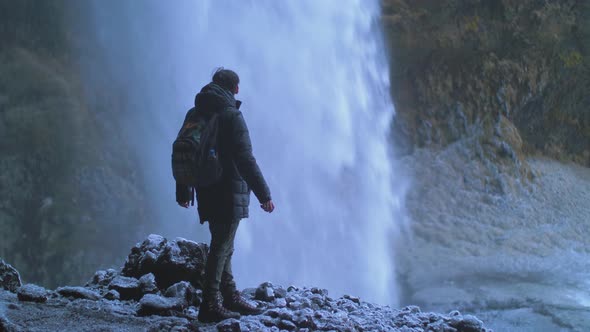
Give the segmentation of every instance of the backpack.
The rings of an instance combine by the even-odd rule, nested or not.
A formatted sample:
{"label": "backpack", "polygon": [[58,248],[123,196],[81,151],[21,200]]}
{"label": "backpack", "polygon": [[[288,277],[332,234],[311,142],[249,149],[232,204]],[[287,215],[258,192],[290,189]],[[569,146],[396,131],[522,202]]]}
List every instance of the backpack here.
{"label": "backpack", "polygon": [[194,111],[184,122],[172,146],[172,170],[173,176],[177,183],[189,186],[195,188],[200,188],[209,186],[219,181],[223,171],[218,154],[218,138],[219,116],[218,112],[204,114]]}

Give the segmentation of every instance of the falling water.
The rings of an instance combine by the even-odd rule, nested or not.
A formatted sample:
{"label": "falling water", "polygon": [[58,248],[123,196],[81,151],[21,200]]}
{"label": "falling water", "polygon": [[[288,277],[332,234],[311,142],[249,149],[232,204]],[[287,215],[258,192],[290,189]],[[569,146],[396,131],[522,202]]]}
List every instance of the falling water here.
{"label": "falling water", "polygon": [[92,9],[97,37],[104,51],[104,58],[113,72],[113,88],[125,90],[127,109],[132,110],[127,130],[145,165],[144,174],[152,190],[148,193],[168,234],[186,237],[197,229],[199,240],[207,240],[207,229],[195,222],[195,211],[186,212],[175,205],[173,182],[169,165],[170,145],[187,109],[191,106],[195,93],[209,81],[213,70],[220,65],[235,70],[241,79],[239,99],[245,102],[241,108],[251,133],[255,155],[271,189],[277,208],[273,214],[264,214],[253,199],[249,220],[243,220],[238,235],[234,269],[239,287],[250,287],[267,280],[284,285],[318,286],[329,289],[332,295],[354,294],[379,303],[396,304],[395,264],[392,257],[393,243],[401,216],[399,205],[400,194],[394,185],[394,170],[389,158],[388,130],[394,111],[389,95],[388,69],[378,24],[379,6],[377,0],[205,1],[164,1],[122,2],[96,0]]}

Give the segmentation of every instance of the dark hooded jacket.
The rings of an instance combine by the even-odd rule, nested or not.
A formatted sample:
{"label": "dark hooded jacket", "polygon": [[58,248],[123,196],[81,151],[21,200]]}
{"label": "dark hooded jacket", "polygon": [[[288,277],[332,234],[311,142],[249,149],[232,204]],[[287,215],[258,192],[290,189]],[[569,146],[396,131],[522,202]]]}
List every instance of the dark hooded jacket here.
{"label": "dark hooded jacket", "polygon": [[[185,121],[198,112],[219,112],[218,153],[223,169],[223,174],[221,180],[210,187],[199,189],[196,193],[200,222],[221,220],[230,221],[248,217],[249,211],[250,190],[252,190],[261,204],[271,199],[270,191],[253,154],[249,132],[242,114],[239,110],[241,102],[236,100],[231,92],[213,83],[204,86],[195,98],[195,107],[189,110],[186,116]],[[178,202],[186,202],[191,200],[191,189],[187,186],[177,183],[176,195]]]}

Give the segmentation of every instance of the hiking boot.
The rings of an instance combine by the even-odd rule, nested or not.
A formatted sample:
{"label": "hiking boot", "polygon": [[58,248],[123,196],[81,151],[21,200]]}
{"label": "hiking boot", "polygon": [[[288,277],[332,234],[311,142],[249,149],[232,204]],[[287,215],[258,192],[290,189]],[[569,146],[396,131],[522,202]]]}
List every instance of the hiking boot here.
{"label": "hiking boot", "polygon": [[233,312],[223,307],[220,295],[218,292],[215,296],[205,297],[202,302],[199,310],[198,317],[198,321],[205,323],[219,322],[223,320],[233,318],[238,319],[240,318],[240,314],[236,312]]}
{"label": "hiking boot", "polygon": [[254,315],[261,314],[262,310],[258,308],[255,304],[247,300],[241,296],[240,292],[236,290],[230,293],[224,295],[224,299],[223,303],[224,307],[232,311],[238,312],[243,315]]}

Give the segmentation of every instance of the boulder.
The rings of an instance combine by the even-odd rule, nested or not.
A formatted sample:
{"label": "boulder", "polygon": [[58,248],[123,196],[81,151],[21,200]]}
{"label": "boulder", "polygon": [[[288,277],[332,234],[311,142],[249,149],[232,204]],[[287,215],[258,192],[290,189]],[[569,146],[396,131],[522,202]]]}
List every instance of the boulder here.
{"label": "boulder", "polygon": [[43,303],[47,301],[48,297],[48,292],[45,288],[32,284],[26,284],[17,289],[17,296],[20,301],[24,301],[33,302]]}
{"label": "boulder", "polygon": [[140,306],[137,313],[140,316],[158,315],[163,316],[173,316],[177,312],[181,312],[185,307],[184,302],[176,298],[168,298],[160,296],[153,294],[146,294],[141,298],[140,303],[139,301]]}
{"label": "boulder", "polygon": [[105,286],[109,285],[112,280],[118,275],[117,271],[113,269],[112,269],[105,270],[101,270],[96,272],[93,277],[86,285],[87,286]]}
{"label": "boulder", "polygon": [[65,287],[61,287],[56,290],[61,296],[68,297],[78,299],[86,299],[95,301],[100,299],[100,294],[92,290],[82,287],[75,287],[67,286]]}
{"label": "boulder", "polygon": [[139,280],[135,278],[122,276],[116,276],[111,282],[108,287],[111,290],[116,290],[120,295],[120,300],[136,300],[140,299],[142,294],[141,291]]}
{"label": "boulder", "polygon": [[122,275],[138,278],[155,270],[155,264],[164,247],[167,243],[167,240],[162,236],[154,234],[150,234],[144,241],[135,245],[131,250],[131,252],[128,256],[122,271]]}
{"label": "boulder", "polygon": [[453,315],[450,320],[449,325],[461,332],[476,332],[480,331],[484,329],[484,325],[482,321],[475,317],[471,315],[463,315],[465,316],[457,315]]}
{"label": "boulder", "polygon": [[258,300],[268,302],[272,302],[275,298],[275,294],[272,283],[268,282],[265,282],[260,285],[256,290],[255,295],[255,299]]}
{"label": "boulder", "polygon": [[189,306],[199,306],[202,300],[202,291],[194,288],[190,283],[185,281],[181,281],[171,286],[165,291],[164,296],[171,298],[176,298],[180,300],[185,302]]}
{"label": "boulder", "polygon": [[163,289],[181,281],[188,281],[198,288],[202,288],[202,282],[208,249],[208,245],[180,238],[170,241],[158,235],[151,234],[146,240],[132,248],[131,252],[127,259],[122,271],[123,276],[138,278],[149,273],[153,273],[156,279],[157,285]]}
{"label": "boulder", "polygon": [[11,322],[6,318],[2,316],[0,316],[0,331],[5,332],[20,332],[23,330]]}
{"label": "boulder", "polygon": [[150,273],[143,276],[139,279],[139,282],[140,290],[142,294],[146,294],[150,293],[153,294],[158,292],[159,291],[154,274]]}
{"label": "boulder", "polygon": [[120,296],[119,292],[113,289],[110,289],[104,296],[104,298],[111,301],[120,300]]}
{"label": "boulder", "polygon": [[216,325],[217,331],[222,332],[238,332],[242,331],[241,327],[240,326],[240,321],[236,319],[229,319],[221,322]]}
{"label": "boulder", "polygon": [[9,264],[0,259],[0,287],[4,289],[12,292],[16,292],[18,288],[22,286],[22,284],[19,273],[16,269]]}

